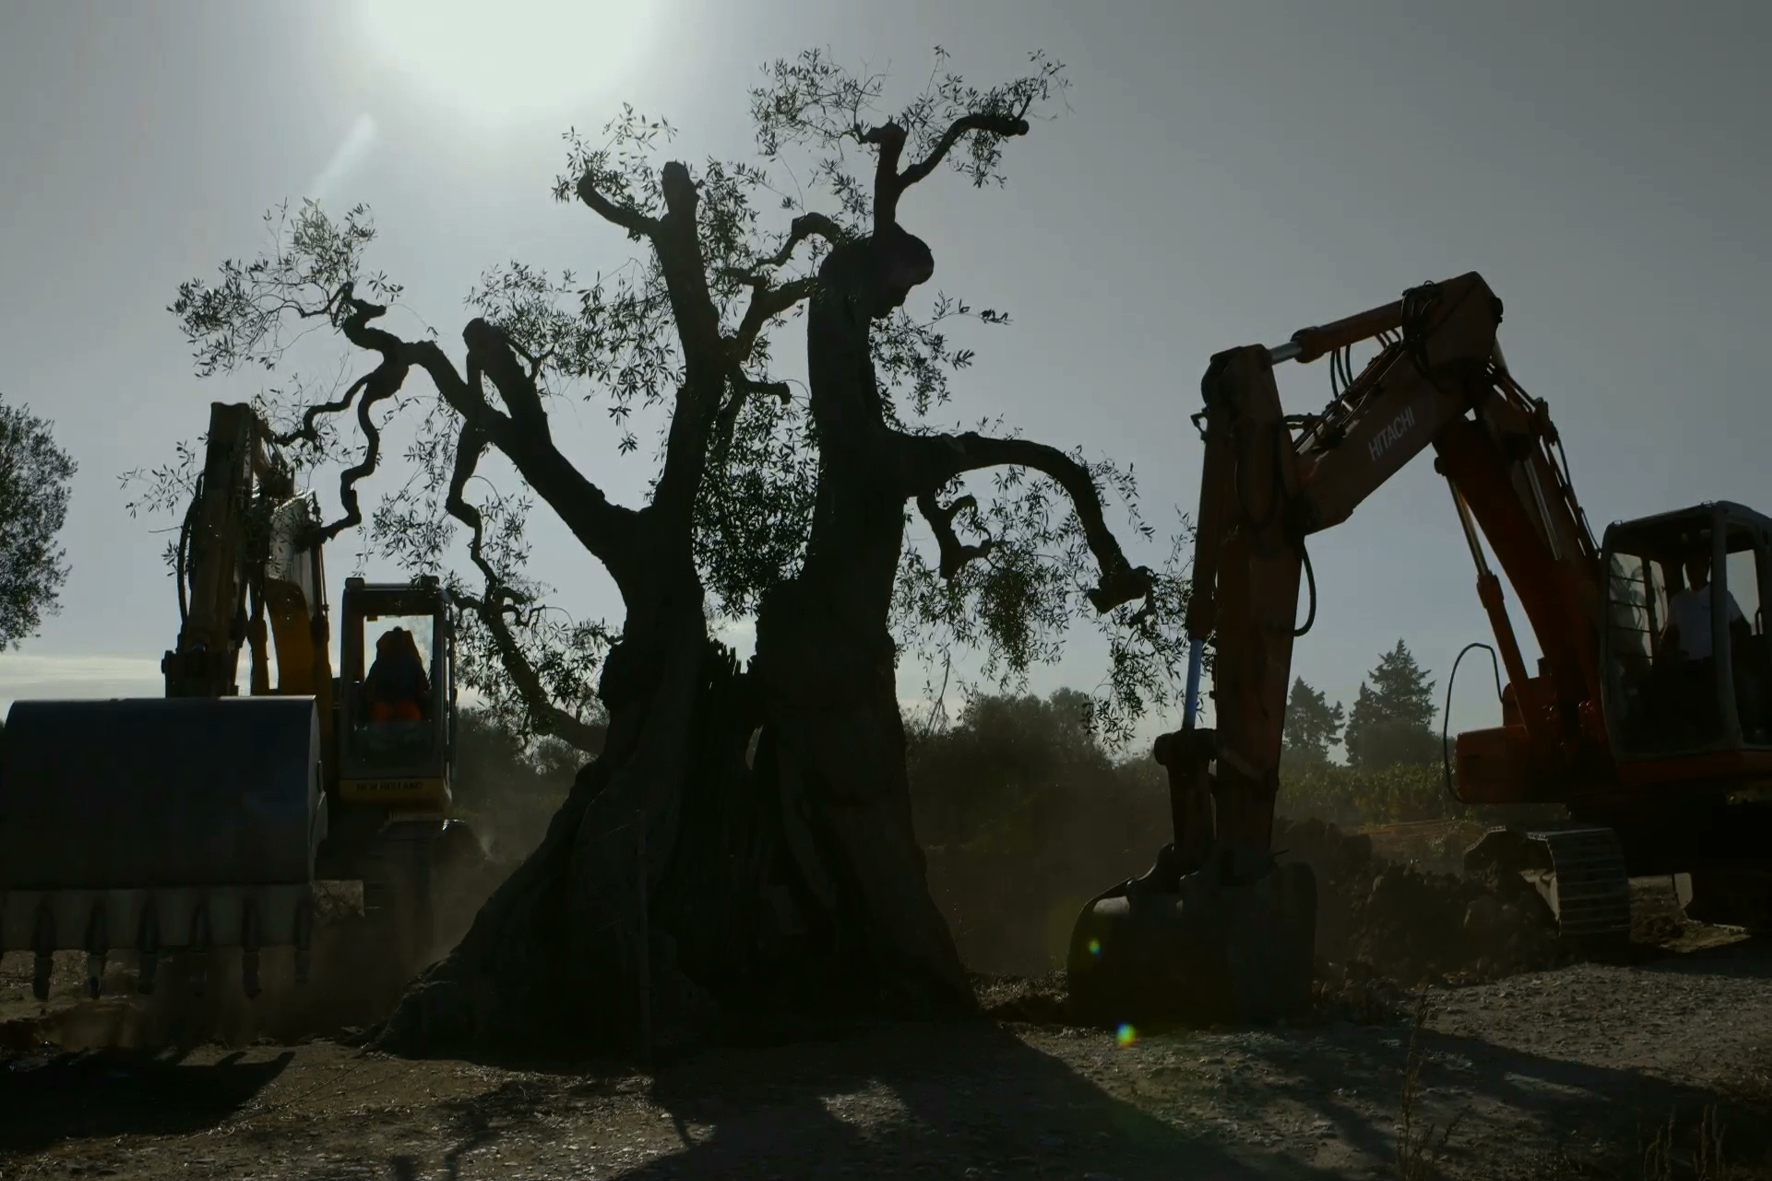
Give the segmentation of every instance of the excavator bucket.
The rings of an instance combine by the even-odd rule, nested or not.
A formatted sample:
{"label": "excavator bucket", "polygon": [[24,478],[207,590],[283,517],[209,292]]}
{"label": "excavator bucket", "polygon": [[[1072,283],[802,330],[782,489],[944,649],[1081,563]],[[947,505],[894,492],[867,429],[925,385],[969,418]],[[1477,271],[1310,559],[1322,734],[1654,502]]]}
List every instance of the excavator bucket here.
{"label": "excavator bucket", "polygon": [[1214,840],[1208,766],[1215,753],[1214,732],[1188,728],[1159,740],[1156,754],[1168,770],[1175,837],[1146,874],[1119,884],[1088,902],[1075,924],[1066,960],[1071,1005],[1080,1018],[1099,1024],[1140,1027],[1262,1024],[1307,1009],[1312,996],[1317,900],[1315,876],[1307,865],[1279,863],[1268,851]]}
{"label": "excavator bucket", "polygon": [[98,996],[108,953],[130,949],[139,955],[138,990],[152,992],[158,958],[165,953],[196,954],[227,947],[241,950],[246,994],[256,996],[258,951],[269,946],[293,946],[298,980],[303,978],[314,919],[314,863],[327,826],[318,716],[311,697],[16,701],[7,715],[0,757],[0,947],[36,952],[35,995],[46,1000],[51,959],[56,950],[88,953],[88,994]]}

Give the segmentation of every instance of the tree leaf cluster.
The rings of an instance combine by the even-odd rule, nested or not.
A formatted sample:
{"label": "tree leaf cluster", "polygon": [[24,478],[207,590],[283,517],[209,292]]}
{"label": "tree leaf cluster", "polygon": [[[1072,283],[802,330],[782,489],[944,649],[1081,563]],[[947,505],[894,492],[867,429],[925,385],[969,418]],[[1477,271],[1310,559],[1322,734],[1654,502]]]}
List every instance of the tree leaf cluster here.
{"label": "tree leaf cluster", "polygon": [[26,407],[0,401],[0,647],[14,647],[37,632],[44,617],[59,612],[59,595],[69,573],[66,551],[56,540],[66,520],[77,463],[55,441],[52,424]]}

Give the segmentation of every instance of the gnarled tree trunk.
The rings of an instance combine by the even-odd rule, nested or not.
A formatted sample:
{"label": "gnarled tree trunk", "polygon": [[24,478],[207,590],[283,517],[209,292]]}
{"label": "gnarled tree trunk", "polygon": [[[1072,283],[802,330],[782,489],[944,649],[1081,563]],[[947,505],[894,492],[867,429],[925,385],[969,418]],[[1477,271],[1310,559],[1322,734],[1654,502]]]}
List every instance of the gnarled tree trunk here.
{"label": "gnarled tree trunk", "polygon": [[624,638],[609,656],[601,687],[610,718],[604,752],[582,771],[539,847],[490,898],[457,948],[421,978],[392,1016],[377,1045],[410,1054],[504,1050],[592,1051],[630,1048],[640,1024],[642,979],[648,979],[652,1020],[661,1038],[703,1022],[711,1007],[707,987],[744,959],[741,949],[756,928],[759,867],[771,852],[770,824],[751,796],[744,752],[754,725],[745,687],[731,654],[709,639],[694,572],[682,570],[646,611],[634,613]]}
{"label": "gnarled tree trunk", "polygon": [[925,861],[913,829],[889,610],[903,544],[905,491],[894,464],[869,347],[871,321],[897,304],[882,293],[872,238],[838,246],[822,267],[807,319],[811,400],[821,453],[818,495],[806,557],[799,575],[770,594],[759,613],[755,662],[791,843],[823,912],[843,936],[842,956],[879,1002],[895,1010],[971,1009],[973,1001],[951,933],[926,887]]}

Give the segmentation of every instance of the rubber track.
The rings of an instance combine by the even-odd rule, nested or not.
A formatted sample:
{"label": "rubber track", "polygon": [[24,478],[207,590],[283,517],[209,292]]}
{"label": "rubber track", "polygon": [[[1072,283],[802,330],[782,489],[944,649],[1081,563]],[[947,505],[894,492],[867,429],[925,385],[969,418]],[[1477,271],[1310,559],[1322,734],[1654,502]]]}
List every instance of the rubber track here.
{"label": "rubber track", "polygon": [[1566,937],[1594,937],[1630,933],[1630,889],[1622,847],[1614,830],[1602,827],[1537,830],[1526,833],[1526,839],[1544,844],[1549,849],[1554,875],[1555,902],[1560,934]]}

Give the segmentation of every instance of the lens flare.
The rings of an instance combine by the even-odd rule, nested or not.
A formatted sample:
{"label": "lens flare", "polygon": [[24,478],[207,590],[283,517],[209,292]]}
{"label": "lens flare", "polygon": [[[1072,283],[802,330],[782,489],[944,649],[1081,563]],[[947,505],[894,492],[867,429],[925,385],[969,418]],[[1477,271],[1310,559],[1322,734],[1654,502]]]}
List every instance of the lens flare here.
{"label": "lens flare", "polygon": [[1101,945],[1099,940],[1093,938],[1088,941],[1087,948],[1090,955],[1095,956],[1100,956]]}
{"label": "lens flare", "polygon": [[1116,1044],[1119,1048],[1127,1048],[1136,1042],[1138,1035],[1134,1027],[1129,1024],[1123,1023],[1117,1027],[1115,1036]]}

